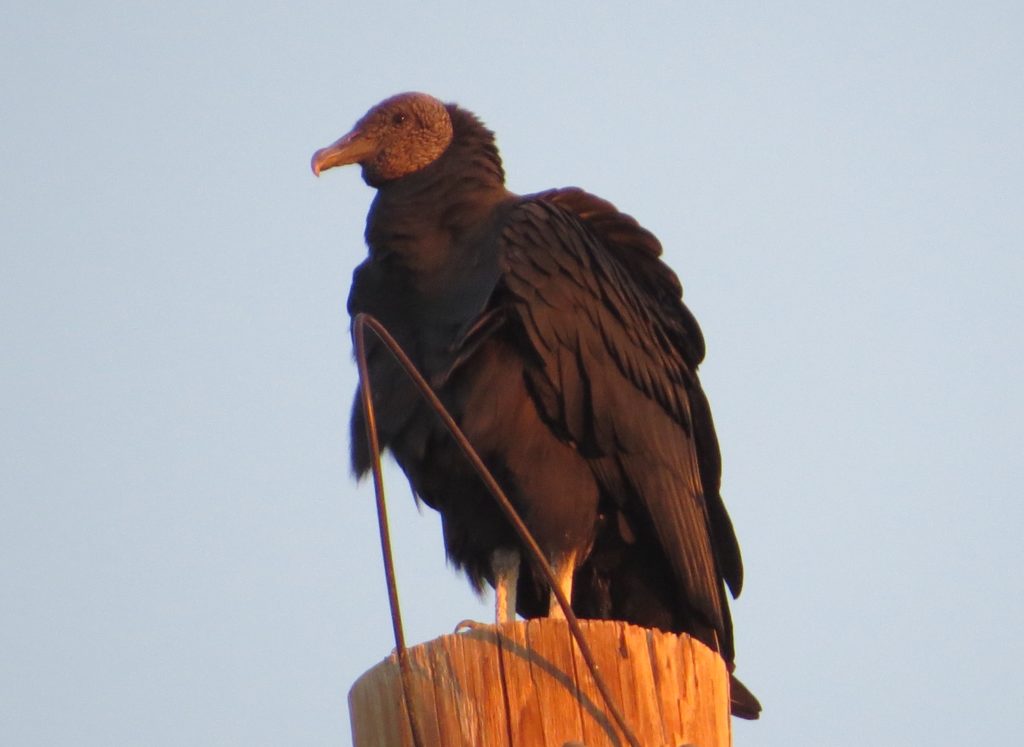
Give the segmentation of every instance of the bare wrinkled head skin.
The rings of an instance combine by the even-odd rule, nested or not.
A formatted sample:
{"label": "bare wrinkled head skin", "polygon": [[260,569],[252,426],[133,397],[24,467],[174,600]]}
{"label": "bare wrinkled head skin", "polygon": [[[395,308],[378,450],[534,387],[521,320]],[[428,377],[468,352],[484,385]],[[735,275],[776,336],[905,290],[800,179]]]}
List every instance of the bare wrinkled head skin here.
{"label": "bare wrinkled head skin", "polygon": [[385,100],[374,107],[361,118],[350,132],[331,145],[317,151],[312,157],[311,166],[315,176],[332,167],[357,163],[362,166],[364,180],[372,186],[378,186],[420,170],[440,157],[451,142],[453,135],[452,123],[445,104],[424,93],[409,92],[396,95]]}

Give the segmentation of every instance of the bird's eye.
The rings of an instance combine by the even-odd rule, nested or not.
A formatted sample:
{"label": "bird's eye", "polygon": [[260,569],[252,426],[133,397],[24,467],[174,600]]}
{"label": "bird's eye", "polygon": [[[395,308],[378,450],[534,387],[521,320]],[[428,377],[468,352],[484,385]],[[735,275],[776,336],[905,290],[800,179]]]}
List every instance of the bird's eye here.
{"label": "bird's eye", "polygon": [[400,112],[396,112],[392,117],[392,123],[396,125],[400,125],[404,124],[407,120],[407,114]]}

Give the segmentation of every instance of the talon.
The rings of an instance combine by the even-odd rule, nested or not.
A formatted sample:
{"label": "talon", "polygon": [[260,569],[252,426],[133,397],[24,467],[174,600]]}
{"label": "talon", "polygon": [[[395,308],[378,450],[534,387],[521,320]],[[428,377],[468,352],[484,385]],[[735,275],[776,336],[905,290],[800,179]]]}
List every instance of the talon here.
{"label": "talon", "polygon": [[456,624],[452,634],[458,634],[466,630],[475,630],[475,629],[487,627],[486,624],[470,619],[465,619]]}

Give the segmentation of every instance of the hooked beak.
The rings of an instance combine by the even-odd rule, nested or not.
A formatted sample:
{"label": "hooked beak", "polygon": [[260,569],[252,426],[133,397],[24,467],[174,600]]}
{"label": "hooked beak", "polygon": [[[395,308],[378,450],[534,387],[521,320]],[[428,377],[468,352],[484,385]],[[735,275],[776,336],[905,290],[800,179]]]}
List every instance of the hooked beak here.
{"label": "hooked beak", "polygon": [[374,153],[375,149],[375,143],[363,137],[361,131],[356,128],[330,145],[316,151],[313,155],[311,161],[311,167],[315,176],[319,176],[320,172],[334,167],[358,163]]}

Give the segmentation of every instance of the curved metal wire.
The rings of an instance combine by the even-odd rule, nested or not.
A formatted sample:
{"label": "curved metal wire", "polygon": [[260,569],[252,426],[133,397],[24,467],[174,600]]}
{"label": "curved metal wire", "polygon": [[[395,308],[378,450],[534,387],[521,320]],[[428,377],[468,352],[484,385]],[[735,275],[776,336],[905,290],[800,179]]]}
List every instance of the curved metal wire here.
{"label": "curved metal wire", "polygon": [[369,385],[369,376],[365,353],[365,328],[369,327],[394,357],[441,420],[498,504],[545,577],[564,614],[571,633],[609,711],[631,747],[641,746],[611,694],[568,600],[561,590],[554,572],[541,549],[509,500],[475,450],[435,393],[397,342],[376,318],[361,312],[354,319],[353,331],[362,389],[362,401],[374,464],[373,470],[384,558],[401,672],[410,724],[414,722],[411,706],[408,664],[402,669],[405,650],[390,544],[383,498],[383,483],[380,474],[380,455]]}
{"label": "curved metal wire", "polygon": [[372,457],[371,461],[381,546],[401,683],[407,716],[414,747],[424,747],[413,711],[411,665],[408,658],[400,609],[384,492],[380,448],[376,424],[375,409],[372,402],[372,392],[365,350],[365,325],[357,318],[354,328],[354,337],[357,364],[360,380],[361,401],[365,425],[365,432]]}

